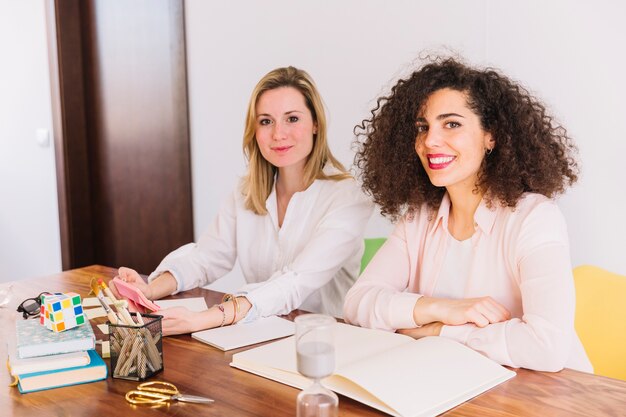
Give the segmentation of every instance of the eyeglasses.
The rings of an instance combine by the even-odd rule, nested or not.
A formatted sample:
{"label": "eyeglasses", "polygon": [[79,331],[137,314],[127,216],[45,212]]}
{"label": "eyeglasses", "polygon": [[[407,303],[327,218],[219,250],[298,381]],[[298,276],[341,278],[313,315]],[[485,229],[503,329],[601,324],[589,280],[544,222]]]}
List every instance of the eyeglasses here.
{"label": "eyeglasses", "polygon": [[41,303],[42,303],[41,299],[43,295],[50,294],[47,292],[43,292],[37,296],[33,298],[29,298],[23,301],[17,308],[17,312],[22,313],[24,319],[26,319],[30,316],[35,317],[40,314],[41,307]]}

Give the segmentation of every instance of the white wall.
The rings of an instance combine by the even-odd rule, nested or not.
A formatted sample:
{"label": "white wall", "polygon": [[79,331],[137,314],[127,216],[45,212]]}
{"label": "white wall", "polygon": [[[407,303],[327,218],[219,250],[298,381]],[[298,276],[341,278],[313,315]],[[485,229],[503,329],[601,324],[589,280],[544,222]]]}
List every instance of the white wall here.
{"label": "white wall", "polygon": [[61,271],[61,257],[54,152],[52,141],[45,148],[37,144],[36,129],[45,129],[51,132],[52,122],[44,4],[44,0],[0,0],[0,50],[2,62],[0,66],[0,282],[55,273]]}
{"label": "white wall", "polygon": [[[583,170],[581,182],[559,201],[569,224],[574,265],[592,263],[625,275],[626,197],[622,169],[626,146],[621,120],[626,112],[626,82],[623,76],[626,28],[620,20],[626,13],[625,3],[604,0],[579,4],[569,1],[443,1],[323,0],[295,2],[285,0],[249,1],[219,1],[187,0],[185,4],[191,128],[195,230],[196,236],[203,232],[216,213],[220,200],[229,192],[244,169],[241,142],[246,105],[251,91],[258,79],[275,67],[293,65],[307,70],[317,82],[329,112],[331,146],[338,157],[346,164],[352,163],[352,127],[366,116],[376,97],[387,90],[398,77],[410,71],[412,63],[424,49],[440,51],[446,46],[460,53],[473,63],[494,65],[519,80],[547,102],[578,143]],[[387,235],[391,226],[378,218],[368,227],[369,236]]]}
{"label": "white wall", "polygon": [[[307,70],[315,80],[327,105],[331,146],[336,156],[348,166],[353,160],[352,142],[354,125],[366,116],[375,99],[394,76],[410,68],[410,64],[425,45],[447,45],[483,59],[486,16],[479,19],[465,18],[475,9],[473,5],[448,1],[441,2],[428,19],[447,20],[448,24],[434,32],[427,26],[416,26],[415,12],[407,13],[407,8],[417,9],[413,1],[387,2],[380,0],[363,0],[340,1],[330,0],[298,2],[296,7],[290,1],[274,0],[260,3],[252,1],[210,2],[192,0],[185,2],[193,174],[195,225],[196,236],[206,229],[216,211],[220,200],[230,191],[245,168],[241,147],[245,111],[250,94],[257,81],[270,70],[280,66],[293,65]],[[370,234],[378,235],[390,229],[382,221],[370,228]],[[471,33],[477,36],[465,37],[458,33]],[[483,2],[473,3],[485,7]]]}
{"label": "white wall", "polygon": [[[583,170],[581,182],[559,201],[569,223],[574,265],[593,263],[626,275],[626,258],[623,254],[626,232],[626,194],[622,169],[626,146],[621,122],[626,112],[626,81],[623,75],[626,28],[620,19],[626,15],[626,4],[608,0],[590,2],[552,1],[512,1],[322,0],[295,2],[280,0],[217,1],[185,0],[196,237],[205,229],[215,214],[220,200],[230,191],[245,168],[240,146],[245,108],[252,87],[261,76],[277,66],[294,65],[308,70],[318,83],[329,110],[331,147],[346,165],[352,162],[352,127],[366,115],[376,97],[409,70],[419,51],[447,46],[461,53],[474,63],[495,65],[522,82],[546,101],[578,142]],[[61,269],[56,188],[53,147],[38,147],[35,137],[36,128],[52,129],[43,0],[0,0],[0,194],[0,281],[54,273]],[[389,227],[385,221],[376,219],[367,231],[370,236],[387,234]]]}
{"label": "white wall", "polygon": [[516,78],[522,80],[547,102],[578,144],[582,173],[579,183],[560,199],[560,205],[568,221],[573,265],[593,264],[626,275],[626,169],[626,130],[622,126],[626,117],[626,58],[625,54],[626,30],[623,20],[626,15],[626,3],[607,0],[599,1],[564,1],[548,2],[535,0],[520,2],[490,2],[489,17],[488,60]]}

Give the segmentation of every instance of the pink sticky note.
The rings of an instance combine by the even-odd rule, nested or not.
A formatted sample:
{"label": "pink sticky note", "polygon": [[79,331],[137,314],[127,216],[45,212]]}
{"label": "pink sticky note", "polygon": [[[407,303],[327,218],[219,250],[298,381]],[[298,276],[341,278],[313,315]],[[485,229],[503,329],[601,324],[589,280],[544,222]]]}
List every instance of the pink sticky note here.
{"label": "pink sticky note", "polygon": [[133,286],[118,278],[115,278],[110,281],[109,285],[114,285],[120,295],[127,299],[129,304],[129,310],[143,313],[147,310],[152,311],[158,311],[160,307],[145,297],[145,296],[140,290]]}

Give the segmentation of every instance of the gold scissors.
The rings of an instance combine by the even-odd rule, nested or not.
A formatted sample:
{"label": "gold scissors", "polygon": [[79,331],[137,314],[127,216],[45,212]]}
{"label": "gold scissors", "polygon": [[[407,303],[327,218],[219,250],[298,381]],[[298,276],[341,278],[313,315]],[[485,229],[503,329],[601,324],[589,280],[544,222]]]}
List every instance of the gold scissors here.
{"label": "gold scissors", "polygon": [[125,397],[128,402],[132,404],[150,404],[154,405],[163,404],[169,401],[178,401],[196,403],[211,403],[215,400],[205,397],[181,394],[175,385],[167,382],[159,381],[152,381],[139,384],[136,389],[126,393]]}

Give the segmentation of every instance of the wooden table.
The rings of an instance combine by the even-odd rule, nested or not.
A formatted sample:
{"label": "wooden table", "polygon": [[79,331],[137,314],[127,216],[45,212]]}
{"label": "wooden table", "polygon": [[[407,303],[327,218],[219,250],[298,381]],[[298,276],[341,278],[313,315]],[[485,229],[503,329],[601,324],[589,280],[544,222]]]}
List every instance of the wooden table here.
{"label": "wooden table", "polygon": [[[225,353],[184,335],[165,338],[163,343],[164,371],[154,378],[175,383],[183,393],[209,396],[217,401],[211,405],[175,403],[157,408],[128,405],[124,399],[124,394],[136,386],[135,382],[109,378],[104,381],[21,395],[16,388],[7,387],[10,377],[6,368],[0,367],[0,381],[4,386],[0,392],[0,415],[32,417],[57,416],[147,416],[166,415],[189,416],[294,416],[298,390],[230,367],[231,358],[238,350]],[[553,373],[538,372],[519,369],[516,377],[469,401],[447,412],[444,416],[626,416],[626,382],[569,370]],[[6,338],[14,336],[14,320],[23,318],[13,311],[23,299],[36,296],[43,291],[75,291],[84,296],[88,294],[90,278],[94,276],[112,278],[116,270],[100,266],[91,266],[46,277],[13,283],[14,296],[9,308],[0,309],[0,358],[6,358]],[[380,416],[384,414],[340,395],[340,416]],[[179,298],[203,296],[209,306],[221,300],[221,293],[202,289],[197,289],[175,296]],[[103,337],[96,328],[96,336]]]}

